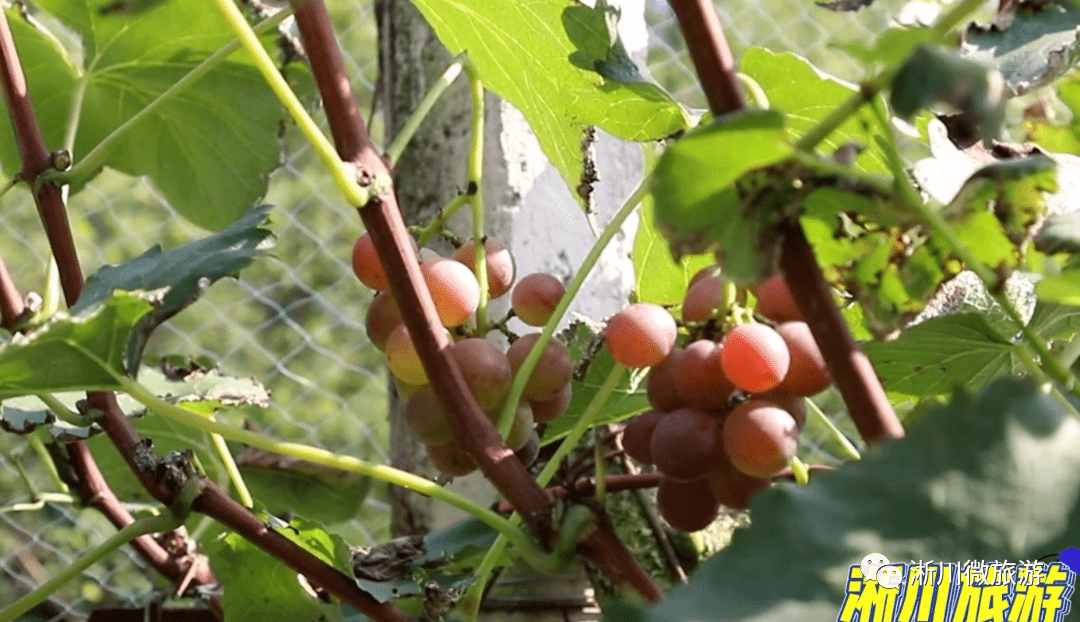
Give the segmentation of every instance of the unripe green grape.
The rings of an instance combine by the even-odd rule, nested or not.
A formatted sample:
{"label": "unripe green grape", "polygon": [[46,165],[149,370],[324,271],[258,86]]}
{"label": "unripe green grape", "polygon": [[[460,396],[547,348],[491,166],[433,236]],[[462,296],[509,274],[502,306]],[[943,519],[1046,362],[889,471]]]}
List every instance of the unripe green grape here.
{"label": "unripe green grape", "polygon": [[[523,398],[527,400],[546,401],[554,399],[570,381],[573,371],[573,367],[569,352],[564,345],[553,339],[546,345],[537,364],[530,375],[523,392]],[[507,354],[515,375],[521,367],[530,350],[539,338],[540,333],[532,333],[519,338],[509,347]]]}
{"label": "unripe green grape", "polygon": [[424,261],[421,265],[421,270],[441,321],[445,327],[456,327],[467,321],[470,315],[476,311],[479,305],[480,292],[479,285],[473,272],[460,262],[443,258]]}
{"label": "unripe green grape", "polygon": [[510,389],[513,371],[508,358],[495,344],[483,338],[468,338],[451,345],[447,350],[457,363],[468,386],[482,409],[489,409],[497,407],[503,402]]}
{"label": "unripe green grape", "polygon": [[526,276],[520,280],[514,288],[511,297],[511,305],[518,318],[528,325],[540,327],[546,325],[565,292],[563,284],[557,279],[549,274],[535,273]]}
{"label": "unripe green grape", "polygon": [[424,385],[429,383],[420,358],[416,350],[406,325],[401,324],[390,334],[386,342],[386,351],[387,361],[391,371],[395,377],[406,383],[416,385]]}
{"label": "unripe green grape", "polygon": [[[510,288],[513,283],[515,272],[515,266],[512,255],[503,244],[493,239],[487,238],[484,244],[488,278],[489,297],[493,299],[505,294]],[[473,269],[475,264],[475,240],[469,239],[453,254],[453,259]]]}
{"label": "unripe green grape", "polygon": [[366,330],[370,341],[379,351],[385,351],[386,341],[395,328],[402,323],[402,316],[399,308],[391,292],[383,291],[376,295],[369,306],[365,321]]}
{"label": "unripe green grape", "polygon": [[635,368],[652,367],[661,362],[673,350],[677,334],[677,326],[669,312],[662,307],[649,303],[634,303],[614,315],[609,321],[605,333],[605,340],[614,359],[627,367]]}
{"label": "unripe green grape", "polygon": [[516,410],[513,423],[510,431],[505,440],[505,444],[511,449],[516,451],[525,446],[534,428],[534,421],[532,409],[527,403],[521,403]]}
{"label": "unripe green grape", "polygon": [[539,434],[534,430],[530,434],[525,445],[521,448],[515,451],[515,455],[526,468],[531,467],[539,455],[540,445],[540,441]]}

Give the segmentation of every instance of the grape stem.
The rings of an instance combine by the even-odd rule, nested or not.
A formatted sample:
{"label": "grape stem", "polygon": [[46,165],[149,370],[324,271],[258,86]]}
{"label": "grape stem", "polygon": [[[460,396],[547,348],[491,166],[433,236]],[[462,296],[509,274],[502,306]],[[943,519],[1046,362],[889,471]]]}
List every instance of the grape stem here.
{"label": "grape stem", "polygon": [[468,186],[474,193],[472,204],[473,208],[472,231],[474,250],[474,270],[479,286],[479,300],[476,312],[476,326],[482,329],[487,325],[487,310],[489,291],[486,256],[485,229],[485,212],[483,184],[484,127],[485,115],[484,89],[478,70],[466,55],[463,60],[464,69],[469,82],[469,86],[472,103],[471,126],[471,140],[468,161]]}
{"label": "grape stem", "polygon": [[416,232],[416,239],[418,246],[423,247],[436,235],[440,233],[443,229],[447,220],[459,209],[464,205],[471,202],[474,195],[467,191],[456,196],[445,205],[428,224]]}
{"label": "grape stem", "polygon": [[[546,486],[557,472],[563,459],[574,449],[591,426],[593,421],[617,386],[626,370],[625,366],[616,363],[586,409],[551,457],[536,479],[538,486]],[[476,580],[460,602],[468,620],[476,622],[481,601],[491,575],[507,544],[507,540],[500,534],[476,570]],[[515,524],[520,524],[520,516],[515,514],[509,519]]]}
{"label": "grape stem", "polygon": [[834,439],[836,440],[848,457],[853,460],[861,460],[862,458],[860,453],[851,442],[836,426],[814,402],[808,398],[804,398],[804,402],[813,414],[819,418],[829,430]]}
{"label": "grape stem", "polygon": [[464,65],[464,53],[453,62],[435,82],[415,109],[408,118],[398,133],[386,149],[384,153],[391,167],[395,166],[407,146],[414,136],[423,121],[431,111],[437,101],[462,72]]}

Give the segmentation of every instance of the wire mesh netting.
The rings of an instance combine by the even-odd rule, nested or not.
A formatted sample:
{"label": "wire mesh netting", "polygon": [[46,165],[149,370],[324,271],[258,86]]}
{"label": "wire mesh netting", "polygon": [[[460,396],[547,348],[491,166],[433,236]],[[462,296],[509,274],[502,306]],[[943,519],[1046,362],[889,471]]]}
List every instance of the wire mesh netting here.
{"label": "wire mesh netting", "polygon": [[[272,176],[266,202],[275,206],[271,216],[278,243],[271,259],[258,261],[237,280],[226,279],[211,288],[198,303],[158,330],[147,354],[151,356],[179,353],[216,362],[225,372],[258,377],[273,394],[267,410],[247,409],[225,415],[235,423],[248,420],[266,432],[378,462],[388,461],[387,382],[380,355],[365,339],[363,315],[371,296],[353,277],[348,255],[359,230],[355,217],[305,144],[289,140],[280,167]],[[115,531],[98,512],[62,502],[11,505],[28,500],[28,490],[53,491],[57,487],[26,438],[0,433],[0,604],[14,601]],[[147,181],[106,171],[71,201],[70,212],[77,245],[87,274],[104,264],[124,262],[157,243],[168,249],[207,235],[181,218]],[[741,0],[717,6],[736,54],[753,45],[797,52],[827,71],[851,81],[863,77],[832,44],[867,39],[886,26],[897,3],[882,3],[856,14],[834,14],[800,0]],[[164,595],[167,586],[125,546],[55,593],[34,615],[43,620],[79,620],[100,603],[144,604],[155,594]],[[7,194],[0,212],[0,246],[16,283],[25,291],[42,291],[47,267],[47,246],[29,194],[18,188]],[[699,108],[704,105],[676,23],[664,1],[646,2],[649,41],[648,64],[653,77],[683,102]],[[363,109],[369,109],[377,72],[376,25],[369,0],[330,0],[329,5]],[[385,490],[347,483],[315,492],[341,501],[332,510],[354,517],[334,527],[356,546],[369,545],[389,537]],[[122,499],[137,503],[149,501],[107,442],[97,438],[91,443],[106,475]],[[808,441],[808,461],[836,463],[836,459],[812,435]],[[155,428],[149,420],[139,423],[166,448],[170,437],[191,432]],[[193,528],[204,535],[217,527],[205,520]],[[272,495],[287,509],[287,494]]]}

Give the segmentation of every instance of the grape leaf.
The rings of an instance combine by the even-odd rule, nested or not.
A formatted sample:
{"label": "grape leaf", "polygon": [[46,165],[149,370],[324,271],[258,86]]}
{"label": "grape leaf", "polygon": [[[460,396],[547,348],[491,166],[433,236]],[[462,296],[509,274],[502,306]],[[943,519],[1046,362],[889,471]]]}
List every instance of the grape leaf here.
{"label": "grape leaf", "polygon": [[126,365],[133,334],[144,319],[153,309],[154,296],[141,292],[116,292],[99,306],[73,316],[60,311],[41,327],[25,335],[17,335],[0,349],[0,399],[44,392],[115,389],[119,386],[114,374],[121,375],[128,373]]}
{"label": "grape leaf", "polygon": [[444,44],[454,55],[466,50],[488,88],[518,108],[530,124],[545,154],[572,190],[582,183],[583,166],[581,144],[585,127],[596,125],[618,138],[637,141],[656,140],[673,134],[689,126],[685,111],[660,88],[646,82],[624,82],[603,77],[588,63],[573,64],[573,60],[596,55],[599,49],[609,50],[612,44],[610,31],[574,6],[560,0],[526,0],[507,2],[495,0],[418,0],[414,2]]}
{"label": "grape leaf", "polygon": [[863,350],[870,358],[886,390],[895,396],[906,398],[948,394],[958,387],[978,388],[995,378],[1020,368],[1013,354],[1014,346],[988,324],[984,316],[977,313],[958,313],[928,320],[905,330],[899,338],[890,342],[872,342],[864,344]]}
{"label": "grape leaf", "polygon": [[1077,30],[1080,25],[1080,11],[1063,3],[1046,3],[1034,10],[1017,11],[1014,20],[1007,28],[970,26],[964,33],[963,55],[998,70],[1012,94],[1019,95],[1049,83],[1074,66],[1080,58],[1080,37]]}
{"label": "grape leaf", "polygon": [[100,303],[116,290],[155,290],[167,288],[158,304],[141,325],[130,356],[129,369],[137,366],[147,340],[154,329],[201,296],[208,286],[222,277],[234,274],[249,264],[254,256],[264,251],[272,245],[273,239],[271,231],[259,227],[266,221],[270,206],[264,205],[251,208],[224,230],[167,252],[156,245],[125,264],[104,266],[89,278],[78,299],[71,309],[74,314]]}
{"label": "grape leaf", "polygon": [[[793,141],[814,126],[855,93],[855,89],[823,76],[806,60],[790,52],[777,53],[761,48],[751,48],[745,52],[740,62],[740,70],[758,82],[768,97],[771,109],[782,111],[785,115],[785,127]],[[819,148],[824,151],[833,151],[848,143],[855,142],[866,149],[855,159],[855,167],[872,173],[884,173],[888,171],[887,161],[875,144],[871,142],[866,127],[876,127],[872,112],[863,107],[822,141]]]}
{"label": "grape leaf", "polygon": [[880,66],[892,67],[898,65],[907,58],[918,45],[925,43],[932,43],[935,39],[933,30],[925,27],[894,27],[880,34],[870,46],[855,42],[836,45],[861,62],[868,65],[876,63]]}
{"label": "grape leaf", "polygon": [[[602,340],[600,329],[584,321],[575,321],[567,330],[568,335],[565,340],[573,361],[584,361],[575,373],[572,401],[566,412],[547,426],[541,439],[541,445],[545,445],[565,437],[576,424],[614,367],[615,362]],[[623,420],[650,408],[639,373],[626,373],[594,419],[594,426]]]}
{"label": "grape leaf", "polygon": [[1080,152],[1080,73],[1056,83],[1058,99],[1072,111],[1071,120],[1068,125],[1062,126],[1040,121],[1031,121],[1027,125],[1030,140],[1053,152],[1070,153],[1075,154]]}
{"label": "grape leaf", "polygon": [[[343,620],[340,606],[322,601],[311,594],[301,585],[296,572],[274,557],[258,548],[236,533],[229,533],[204,548],[221,583],[228,586],[221,603],[227,619],[233,622],[263,622],[267,620],[297,620],[331,622]],[[318,558],[351,576],[351,555],[347,545],[341,537],[330,533],[313,521],[300,517],[295,517],[287,523],[263,513],[262,518],[279,534],[291,540]]]}
{"label": "grape leaf", "polygon": [[654,209],[652,195],[647,195],[643,200],[632,255],[635,271],[635,289],[637,300],[664,305],[677,304],[682,302],[690,280],[695,273],[702,268],[715,263],[715,259],[709,254],[685,256],[678,263],[672,258],[667,241],[654,225]]}
{"label": "grape leaf", "polygon": [[[735,532],[731,545],[703,564],[692,576],[688,585],[676,587],[661,604],[647,609],[623,603],[608,603],[605,620],[624,622],[719,622],[723,621],[814,622],[836,619],[843,603],[849,569],[869,553],[881,553],[895,563],[934,560],[962,564],[967,560],[1034,560],[1080,541],[1080,423],[1064,412],[1063,406],[1031,385],[1011,378],[998,380],[976,396],[957,395],[948,406],[929,411],[910,430],[906,438],[886,443],[859,460],[813,478],[806,487],[783,483],[759,494],[752,502],[752,524]],[[881,620],[902,619],[893,614],[878,612]]]}
{"label": "grape leaf", "polygon": [[[102,11],[112,0],[50,0],[42,4],[81,35],[85,57],[80,65],[46,34],[12,13],[9,17],[46,143],[51,148],[61,148],[74,93],[83,93],[72,154],[76,163],[111,133],[234,36],[218,11],[210,10],[199,0],[171,0],[132,14],[122,11]],[[178,212],[195,224],[213,230],[229,225],[266,191],[268,173],[278,165],[277,131],[283,114],[278,101],[246,56],[237,55],[211,69],[188,88],[172,96],[148,116],[129,128],[108,150],[103,164],[131,175],[147,175]],[[10,124],[0,126],[0,164],[8,177],[21,167]],[[89,178],[71,180],[73,193],[82,188]]]}
{"label": "grape leaf", "polygon": [[[667,150],[659,160],[652,176],[652,195],[655,202],[655,226],[667,236],[673,254],[678,258],[685,254],[695,254],[715,249],[728,277],[746,282],[756,282],[772,271],[768,258],[759,253],[760,239],[779,214],[747,204],[754,195],[750,189],[742,193],[734,184],[752,171],[782,161],[793,153],[793,148],[784,138],[785,117],[775,111],[746,110],[717,120],[686,135]],[[759,188],[768,184],[761,181]]]}

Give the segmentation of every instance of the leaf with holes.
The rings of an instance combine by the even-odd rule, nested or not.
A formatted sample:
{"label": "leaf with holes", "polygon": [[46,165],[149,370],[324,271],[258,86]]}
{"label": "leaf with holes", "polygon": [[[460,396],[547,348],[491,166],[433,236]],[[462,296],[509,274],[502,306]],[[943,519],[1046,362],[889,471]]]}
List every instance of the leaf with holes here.
{"label": "leaf with holes", "polygon": [[[47,146],[63,146],[73,100],[80,103],[73,125],[72,154],[76,165],[106,138],[234,36],[220,14],[200,0],[175,0],[164,3],[136,3],[130,11],[102,10],[116,4],[110,0],[48,0],[39,4],[80,34],[83,48],[76,52],[63,49],[56,41],[61,40],[31,26],[17,14],[8,14]],[[246,55],[238,54],[206,72],[188,88],[174,94],[151,113],[123,132],[106,150],[102,164],[131,175],[147,175],[178,212],[197,225],[216,231],[230,224],[267,190],[267,176],[278,164],[277,132],[283,113],[280,104]],[[0,165],[8,176],[20,168],[20,160],[9,123],[0,127]],[[86,171],[87,178],[71,179],[73,193],[99,171]]]}

